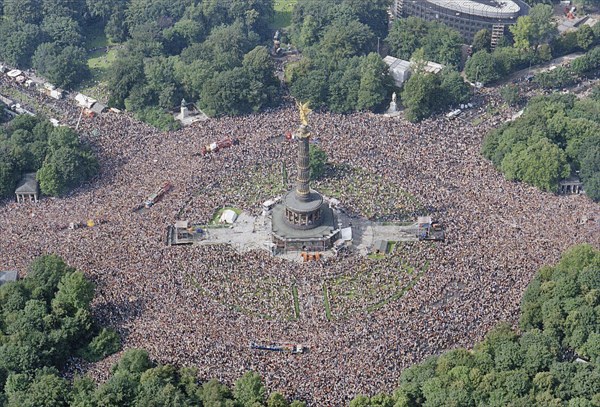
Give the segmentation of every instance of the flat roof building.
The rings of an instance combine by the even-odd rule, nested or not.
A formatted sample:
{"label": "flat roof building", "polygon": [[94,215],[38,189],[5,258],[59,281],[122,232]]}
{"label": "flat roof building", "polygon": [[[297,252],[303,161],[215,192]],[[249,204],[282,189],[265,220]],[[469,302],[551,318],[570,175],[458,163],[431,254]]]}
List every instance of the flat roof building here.
{"label": "flat roof building", "polygon": [[[407,81],[412,73],[412,69],[410,61],[403,60],[389,55],[383,58],[383,61],[388,65],[390,74],[394,80],[396,87],[402,87],[403,83]],[[444,65],[429,61],[428,62],[423,69],[427,72],[437,74],[443,70]]]}
{"label": "flat roof building", "polygon": [[468,43],[472,42],[475,33],[482,29],[486,29],[492,31],[492,46],[494,47],[498,41],[504,34],[506,26],[515,24],[519,17],[528,14],[530,7],[521,0],[394,0],[393,13],[396,18],[411,16],[418,17],[428,21],[437,21],[455,29],[460,32]]}

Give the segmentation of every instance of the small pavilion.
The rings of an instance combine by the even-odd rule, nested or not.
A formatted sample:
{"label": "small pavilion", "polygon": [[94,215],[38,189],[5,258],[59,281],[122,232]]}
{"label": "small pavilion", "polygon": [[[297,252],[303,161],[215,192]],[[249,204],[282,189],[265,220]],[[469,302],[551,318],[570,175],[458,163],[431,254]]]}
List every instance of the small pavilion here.
{"label": "small pavilion", "polygon": [[26,173],[23,177],[19,182],[15,191],[17,202],[37,202],[39,198],[39,184],[36,178],[36,173]]}

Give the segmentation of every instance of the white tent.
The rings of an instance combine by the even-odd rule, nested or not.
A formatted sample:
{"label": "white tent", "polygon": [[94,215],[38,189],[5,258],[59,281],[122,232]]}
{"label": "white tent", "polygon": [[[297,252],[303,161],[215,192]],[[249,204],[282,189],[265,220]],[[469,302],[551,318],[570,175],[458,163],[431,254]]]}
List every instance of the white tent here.
{"label": "white tent", "polygon": [[93,104],[97,102],[95,99],[91,98],[80,93],[78,93],[75,97],[75,99],[80,106],[87,108],[91,108]]}
{"label": "white tent", "polygon": [[8,76],[13,79],[18,77],[22,75],[22,71],[17,69],[13,69],[7,73],[7,77]]}
{"label": "white tent", "polygon": [[351,241],[352,239],[352,229],[351,227],[341,228],[341,234],[340,239],[346,241]]}
{"label": "white tent", "polygon": [[237,216],[238,216],[236,212],[230,209],[225,209],[221,215],[220,219],[220,223],[222,223],[233,224],[237,218]]}

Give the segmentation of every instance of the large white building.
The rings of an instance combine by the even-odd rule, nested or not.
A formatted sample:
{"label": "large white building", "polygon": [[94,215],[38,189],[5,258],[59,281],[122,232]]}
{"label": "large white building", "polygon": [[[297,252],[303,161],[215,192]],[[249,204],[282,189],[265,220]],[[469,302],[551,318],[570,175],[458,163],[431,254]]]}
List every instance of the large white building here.
{"label": "large white building", "polygon": [[430,21],[438,21],[455,29],[461,33],[467,42],[471,42],[476,32],[482,29],[487,29],[493,32],[492,46],[500,39],[505,32],[506,26],[515,24],[518,17],[528,14],[529,6],[521,0],[394,0],[393,13],[396,18],[408,16],[415,16]]}
{"label": "large white building", "polygon": [[[382,59],[387,64],[389,68],[389,72],[393,79],[397,87],[402,87],[403,83],[409,79],[412,72],[411,64],[410,61],[403,60],[389,55]],[[434,62],[427,62],[426,67],[425,65],[424,70],[431,73],[436,74],[442,71],[445,66]]]}

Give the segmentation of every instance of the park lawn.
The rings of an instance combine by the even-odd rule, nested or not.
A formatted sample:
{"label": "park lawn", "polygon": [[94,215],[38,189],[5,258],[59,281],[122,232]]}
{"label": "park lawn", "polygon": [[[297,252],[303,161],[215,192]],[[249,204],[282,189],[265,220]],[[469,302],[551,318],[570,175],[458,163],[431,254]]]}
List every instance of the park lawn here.
{"label": "park lawn", "polygon": [[87,29],[85,47],[88,52],[88,65],[90,72],[90,77],[82,83],[79,87],[80,92],[103,102],[107,102],[106,78],[108,70],[117,57],[117,49],[113,48],[106,51],[106,47],[114,45],[106,36],[102,24],[96,23],[91,26]]}
{"label": "park lawn", "polygon": [[298,0],[274,0],[274,15],[270,25],[271,29],[279,29],[287,27],[291,24],[292,11]]}

